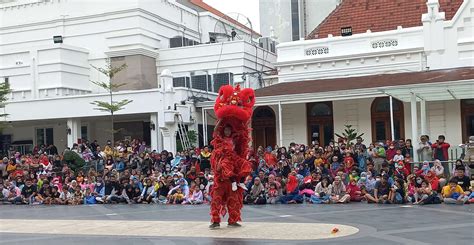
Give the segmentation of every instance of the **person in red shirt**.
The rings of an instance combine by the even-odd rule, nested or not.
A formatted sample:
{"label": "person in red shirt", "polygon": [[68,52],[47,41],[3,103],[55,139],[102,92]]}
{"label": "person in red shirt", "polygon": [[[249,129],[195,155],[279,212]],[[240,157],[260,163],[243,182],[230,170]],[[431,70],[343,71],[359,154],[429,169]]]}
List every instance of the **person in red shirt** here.
{"label": "person in red shirt", "polygon": [[393,164],[393,159],[396,154],[395,144],[392,141],[389,145],[389,147],[386,151],[386,156],[387,162],[388,160],[390,164]]}
{"label": "person in red shirt", "polygon": [[264,155],[264,159],[268,167],[276,167],[277,160],[274,154],[272,154],[272,149],[269,147],[268,147]]}
{"label": "person in red shirt", "polygon": [[443,135],[439,135],[437,140],[436,143],[432,144],[433,154],[433,158],[442,161],[448,161],[449,156],[448,155],[448,149],[450,148],[450,144],[446,142],[445,141],[445,136]]}
{"label": "person in red shirt", "polygon": [[437,191],[438,191],[439,185],[439,179],[434,172],[430,170],[424,177],[427,182],[431,185],[432,190]]}
{"label": "person in red shirt", "polygon": [[350,201],[356,202],[360,202],[361,201],[363,197],[362,196],[361,191],[356,182],[357,182],[355,178],[352,178],[346,188],[346,194],[347,192],[350,196]]}

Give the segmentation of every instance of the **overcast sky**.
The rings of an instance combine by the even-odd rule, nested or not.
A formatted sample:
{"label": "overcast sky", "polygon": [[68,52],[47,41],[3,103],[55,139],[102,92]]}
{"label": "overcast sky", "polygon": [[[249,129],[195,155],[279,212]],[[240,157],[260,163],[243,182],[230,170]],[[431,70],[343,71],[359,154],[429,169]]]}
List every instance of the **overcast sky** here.
{"label": "overcast sky", "polygon": [[[233,13],[239,13],[249,18],[252,24],[253,29],[259,32],[260,28],[259,15],[259,0],[205,0],[203,1],[222,12],[226,14]],[[229,16],[234,17],[234,15],[232,14]]]}

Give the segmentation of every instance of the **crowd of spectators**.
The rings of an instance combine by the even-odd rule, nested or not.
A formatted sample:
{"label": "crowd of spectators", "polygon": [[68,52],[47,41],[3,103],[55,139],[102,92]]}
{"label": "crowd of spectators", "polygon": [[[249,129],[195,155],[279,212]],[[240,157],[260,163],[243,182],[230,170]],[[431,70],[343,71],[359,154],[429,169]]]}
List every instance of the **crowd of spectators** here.
{"label": "crowd of spectators", "polygon": [[[435,142],[430,142],[429,136],[423,135],[418,143],[414,145],[410,139],[375,143],[366,146],[360,136],[353,142],[343,138],[324,146],[316,141],[309,145],[291,143],[288,148],[276,146],[260,147],[250,151],[248,159],[253,164],[253,171],[244,182],[246,189],[244,199],[244,204],[292,204],[303,203],[324,204],[358,202],[389,204],[401,204],[406,203],[418,205],[443,203],[450,204],[462,204],[474,202],[472,169],[474,169],[474,136],[464,146],[464,157],[453,163],[448,162],[448,150],[450,146],[441,134]],[[210,202],[214,177],[210,162],[212,151],[211,147],[195,148],[176,153],[152,151],[144,142],[138,140],[123,141],[100,146],[96,141],[78,144],[60,153],[54,145],[36,147],[31,154],[22,154],[12,151],[3,158],[0,168],[0,204],[58,205],[105,204],[121,203],[134,204],[181,204],[196,205]],[[86,163],[77,168],[74,161],[64,159],[66,154],[75,154]],[[417,163],[412,157],[415,150],[422,162]]]}

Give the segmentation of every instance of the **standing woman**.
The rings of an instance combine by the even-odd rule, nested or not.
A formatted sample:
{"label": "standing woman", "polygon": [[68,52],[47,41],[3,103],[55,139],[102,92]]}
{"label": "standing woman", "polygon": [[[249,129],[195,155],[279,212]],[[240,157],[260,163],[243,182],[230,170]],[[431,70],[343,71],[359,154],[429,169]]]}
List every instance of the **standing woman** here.
{"label": "standing woman", "polygon": [[413,156],[413,147],[412,140],[410,139],[406,139],[405,144],[405,146],[403,154],[405,156],[406,154],[410,154],[410,156]]}
{"label": "standing woman", "polygon": [[[431,146],[428,141],[428,137],[426,135],[422,135],[420,138],[420,142],[419,142],[417,150],[419,159],[422,162],[425,161],[431,161],[433,156],[433,152]],[[416,162],[418,159],[414,159],[412,160]]]}

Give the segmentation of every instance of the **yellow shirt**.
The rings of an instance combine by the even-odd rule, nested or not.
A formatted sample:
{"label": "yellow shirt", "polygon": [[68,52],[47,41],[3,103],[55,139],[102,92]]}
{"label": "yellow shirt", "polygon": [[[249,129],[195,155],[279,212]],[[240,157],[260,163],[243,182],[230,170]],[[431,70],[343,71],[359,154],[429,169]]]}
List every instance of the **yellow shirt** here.
{"label": "yellow shirt", "polygon": [[442,196],[445,198],[447,198],[451,197],[453,193],[457,193],[462,194],[464,193],[463,188],[462,190],[461,186],[457,185],[456,186],[453,192],[451,192],[451,188],[448,184],[447,186],[444,186],[442,190]]}
{"label": "yellow shirt", "polygon": [[318,158],[314,160],[314,164],[316,167],[320,167],[324,162],[325,161],[321,158]]}

